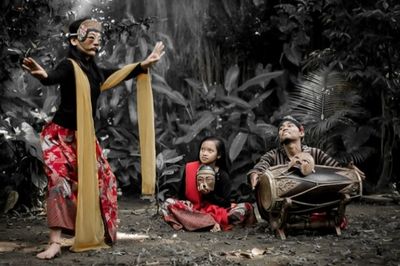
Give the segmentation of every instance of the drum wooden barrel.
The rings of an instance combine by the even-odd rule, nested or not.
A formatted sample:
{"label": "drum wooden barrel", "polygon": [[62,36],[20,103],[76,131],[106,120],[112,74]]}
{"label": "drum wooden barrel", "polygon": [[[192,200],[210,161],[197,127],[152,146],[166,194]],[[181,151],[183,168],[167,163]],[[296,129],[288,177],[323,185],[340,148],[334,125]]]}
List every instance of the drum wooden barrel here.
{"label": "drum wooden barrel", "polygon": [[285,200],[289,199],[291,203],[288,214],[301,214],[325,210],[338,206],[344,195],[351,199],[362,196],[362,180],[359,174],[353,169],[315,165],[315,172],[307,176],[303,177],[292,171],[288,171],[287,165],[281,165],[272,167],[260,176],[259,184],[257,190],[257,204],[261,217],[268,220],[270,213],[279,212]]}

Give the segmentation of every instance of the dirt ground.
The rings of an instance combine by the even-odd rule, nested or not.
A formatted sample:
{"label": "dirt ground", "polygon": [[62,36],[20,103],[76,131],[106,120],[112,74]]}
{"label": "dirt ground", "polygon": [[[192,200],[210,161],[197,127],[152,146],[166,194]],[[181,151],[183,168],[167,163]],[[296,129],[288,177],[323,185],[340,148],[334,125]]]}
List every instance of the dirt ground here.
{"label": "dirt ground", "polygon": [[35,258],[35,254],[46,246],[47,232],[45,215],[19,214],[15,212],[0,216],[0,265],[400,265],[400,205],[393,202],[375,203],[363,200],[350,203],[346,211],[349,221],[349,226],[339,237],[333,231],[307,230],[290,231],[286,240],[280,240],[270,232],[268,222],[262,221],[248,228],[237,227],[227,232],[191,232],[175,231],[161,219],[157,212],[156,204],[135,198],[124,197],[119,200],[120,226],[121,238],[113,248],[80,253],[70,252],[67,247],[63,248],[61,256],[49,261],[42,261]]}

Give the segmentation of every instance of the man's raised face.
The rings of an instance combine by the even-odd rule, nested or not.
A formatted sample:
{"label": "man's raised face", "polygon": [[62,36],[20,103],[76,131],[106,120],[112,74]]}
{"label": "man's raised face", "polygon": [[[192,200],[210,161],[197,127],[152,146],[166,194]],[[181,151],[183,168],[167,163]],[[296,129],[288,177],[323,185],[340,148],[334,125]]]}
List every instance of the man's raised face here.
{"label": "man's raised face", "polygon": [[278,131],[280,143],[282,143],[288,140],[299,140],[304,137],[304,130],[301,126],[301,128],[298,127],[293,123],[289,121],[284,121],[280,126]]}

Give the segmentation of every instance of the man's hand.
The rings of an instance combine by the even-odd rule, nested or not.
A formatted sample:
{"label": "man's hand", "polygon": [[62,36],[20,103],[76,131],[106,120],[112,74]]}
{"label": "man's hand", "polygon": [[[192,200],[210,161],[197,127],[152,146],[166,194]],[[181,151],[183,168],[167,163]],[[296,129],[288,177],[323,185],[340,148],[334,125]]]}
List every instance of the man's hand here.
{"label": "man's hand", "polygon": [[29,57],[28,58],[24,58],[22,63],[22,67],[30,73],[31,75],[40,80],[48,77],[48,75],[44,68],[39,65],[33,58]]}
{"label": "man's hand", "polygon": [[350,169],[352,169],[356,171],[360,176],[362,180],[365,180],[366,177],[364,172],[360,170],[357,166],[355,166],[353,161],[350,161],[347,165],[346,167]]}
{"label": "man's hand", "polygon": [[164,47],[165,47],[164,44],[160,41],[161,42],[157,42],[151,54],[142,62],[141,61],[141,66],[145,71],[155,63],[160,60],[163,55],[165,54]]}
{"label": "man's hand", "polygon": [[257,185],[259,181],[259,174],[257,173],[251,173],[250,178],[251,185],[253,190],[254,190]]}

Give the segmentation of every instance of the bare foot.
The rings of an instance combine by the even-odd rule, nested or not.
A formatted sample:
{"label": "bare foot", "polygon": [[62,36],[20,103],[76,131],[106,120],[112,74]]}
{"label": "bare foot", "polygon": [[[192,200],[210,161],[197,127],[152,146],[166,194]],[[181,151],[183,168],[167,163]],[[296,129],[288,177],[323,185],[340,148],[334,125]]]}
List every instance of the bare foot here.
{"label": "bare foot", "polygon": [[61,243],[56,242],[52,242],[45,251],[42,252],[36,255],[37,258],[42,259],[52,259],[55,257],[60,255],[61,253]]}
{"label": "bare foot", "polygon": [[221,228],[219,224],[217,222],[212,229],[211,228],[210,232],[216,232],[221,231]]}

